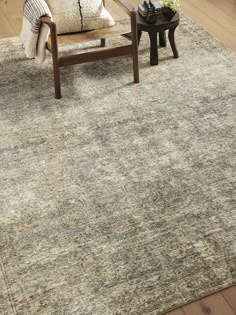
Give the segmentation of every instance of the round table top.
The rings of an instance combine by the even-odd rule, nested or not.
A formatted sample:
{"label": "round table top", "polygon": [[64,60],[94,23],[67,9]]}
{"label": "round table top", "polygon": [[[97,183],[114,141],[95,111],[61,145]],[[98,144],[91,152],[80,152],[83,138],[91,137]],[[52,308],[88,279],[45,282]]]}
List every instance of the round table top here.
{"label": "round table top", "polygon": [[136,17],[138,28],[144,31],[149,31],[152,29],[158,30],[160,29],[162,30],[171,28],[171,27],[179,24],[179,15],[177,11],[171,20],[170,20],[162,14],[158,14],[156,17],[156,22],[153,24],[147,24],[145,20],[145,17],[142,17],[137,11],[136,16],[138,17]]}

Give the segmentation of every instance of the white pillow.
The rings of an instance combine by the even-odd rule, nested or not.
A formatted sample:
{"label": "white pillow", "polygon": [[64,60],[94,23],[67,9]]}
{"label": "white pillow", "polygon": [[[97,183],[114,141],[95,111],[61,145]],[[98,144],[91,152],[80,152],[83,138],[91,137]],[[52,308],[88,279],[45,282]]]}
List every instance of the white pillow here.
{"label": "white pillow", "polygon": [[114,25],[114,21],[112,17],[106,9],[104,8],[102,0],[47,0],[47,3],[52,14],[53,20],[57,25],[57,33],[60,34],[66,33],[77,32],[102,28],[108,27]]}

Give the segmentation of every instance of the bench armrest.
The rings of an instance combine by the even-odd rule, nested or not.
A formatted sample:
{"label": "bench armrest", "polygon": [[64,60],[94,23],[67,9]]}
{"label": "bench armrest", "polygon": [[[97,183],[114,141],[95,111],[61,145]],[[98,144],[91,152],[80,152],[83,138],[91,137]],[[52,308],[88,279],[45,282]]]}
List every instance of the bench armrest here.
{"label": "bench armrest", "polygon": [[50,27],[51,24],[53,23],[50,17],[48,16],[42,16],[44,17],[40,17],[40,20],[41,22],[46,24]]}

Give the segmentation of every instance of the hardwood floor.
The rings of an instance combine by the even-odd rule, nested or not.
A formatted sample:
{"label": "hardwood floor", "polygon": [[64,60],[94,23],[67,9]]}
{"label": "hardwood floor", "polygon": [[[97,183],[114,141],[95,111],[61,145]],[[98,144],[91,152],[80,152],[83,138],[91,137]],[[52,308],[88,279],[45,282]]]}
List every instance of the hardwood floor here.
{"label": "hardwood floor", "polygon": [[[236,0],[181,0],[182,8],[184,13],[189,16],[226,46],[231,48],[236,51]],[[236,315],[236,285],[213,295],[209,296],[180,308],[165,315],[204,315],[208,314],[213,315]],[[22,9],[24,0],[0,0],[0,38],[10,37],[18,35],[21,29],[21,23]],[[107,6],[115,19],[120,19],[125,17],[123,11],[115,4],[110,0],[106,0]],[[135,3],[141,2],[137,0],[131,0]]]}
{"label": "hardwood floor", "polygon": [[[181,0],[182,9],[185,14],[189,16],[210,33],[217,38],[226,46],[231,48],[236,51],[236,0]],[[21,27],[21,23],[22,9],[24,0],[0,0],[0,38],[15,36],[19,34]],[[122,10],[111,0],[106,0],[107,6],[112,14],[116,19],[124,18],[125,16]],[[134,3],[138,3],[142,0],[129,0]]]}

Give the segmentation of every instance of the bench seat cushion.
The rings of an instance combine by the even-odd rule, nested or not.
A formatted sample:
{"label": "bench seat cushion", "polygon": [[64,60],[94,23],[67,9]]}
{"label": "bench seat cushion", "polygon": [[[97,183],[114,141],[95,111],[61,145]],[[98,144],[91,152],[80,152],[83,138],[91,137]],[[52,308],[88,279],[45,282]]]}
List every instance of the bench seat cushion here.
{"label": "bench seat cushion", "polygon": [[63,34],[90,30],[104,28],[114,25],[114,21],[112,17],[108,11],[104,8],[102,0],[46,0],[53,17],[53,21],[57,24],[57,34]]}

